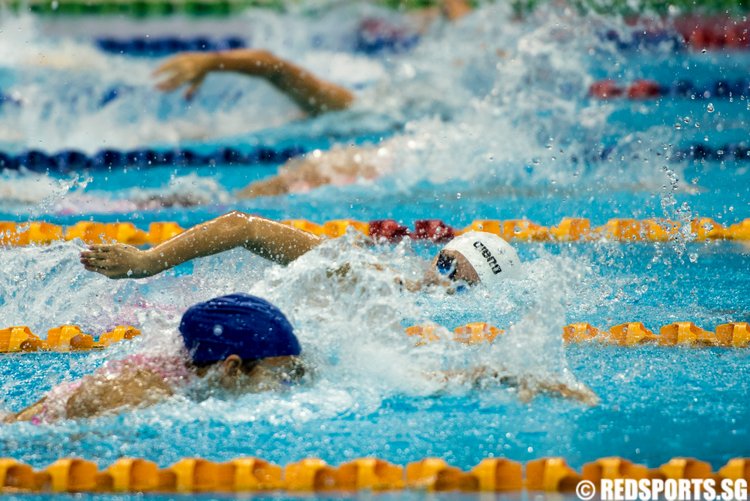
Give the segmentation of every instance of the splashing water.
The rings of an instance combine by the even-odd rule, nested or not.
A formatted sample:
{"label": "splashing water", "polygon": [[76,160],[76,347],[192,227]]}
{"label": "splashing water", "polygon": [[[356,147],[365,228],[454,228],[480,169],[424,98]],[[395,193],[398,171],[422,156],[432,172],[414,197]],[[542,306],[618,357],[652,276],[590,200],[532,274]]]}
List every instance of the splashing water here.
{"label": "splashing water", "polygon": [[[121,455],[149,455],[164,463],[186,454],[222,459],[253,453],[282,463],[325,450],[333,462],[359,455],[384,455],[402,463],[430,453],[469,466],[489,453],[522,459],[565,453],[580,465],[594,454],[639,457],[642,447],[645,461],[656,467],[666,454],[683,455],[695,426],[703,426],[721,443],[724,413],[716,413],[717,391],[707,391],[697,400],[693,388],[731,388],[739,398],[747,394],[744,354],[724,354],[721,367],[733,367],[738,377],[725,378],[710,351],[661,353],[563,350],[559,330],[568,322],[595,319],[599,327],[643,319],[650,327],[685,318],[712,323],[747,318],[747,307],[735,291],[743,289],[743,250],[704,252],[696,262],[681,256],[697,249],[681,238],[652,248],[595,242],[587,246],[520,244],[526,278],[491,290],[478,288],[453,296],[438,287],[408,294],[394,278],[418,278],[429,265],[428,249],[406,241],[394,247],[369,248],[352,235],[323,245],[286,267],[274,266],[241,249],[201,260],[149,279],[114,281],[84,271],[78,262],[81,242],[2,250],[5,274],[0,279],[0,318],[3,324],[29,324],[36,333],[63,323],[76,323],[93,334],[127,322],[141,327],[143,337],[105,352],[78,356],[13,360],[13,367],[1,366],[6,394],[3,409],[17,410],[57,383],[82,376],[106,361],[135,352],[175,353],[180,343],[176,328],[188,305],[237,290],[265,296],[288,314],[315,369],[315,382],[278,395],[245,395],[236,399],[209,392],[197,398],[175,397],[164,404],[122,415],[36,428],[22,423],[0,428],[0,443],[39,464],[65,453],[80,455],[95,450],[103,462]],[[229,76],[211,77],[192,104],[153,92],[149,75],[156,62],[97,53],[87,42],[65,40],[55,46],[31,18],[4,20],[3,87],[19,99],[21,105],[4,107],[0,120],[3,149],[128,148],[204,140],[208,146],[253,142],[246,133],[272,127],[278,135],[340,136],[375,130],[394,137],[381,145],[393,160],[387,177],[348,188],[326,188],[303,195],[248,202],[248,210],[286,218],[306,214],[317,220],[356,216],[355,207],[368,206],[367,217],[394,217],[408,223],[417,217],[455,218],[454,225],[476,218],[541,217],[550,225],[562,205],[581,216],[595,218],[663,215],[686,223],[698,212],[681,163],[673,163],[672,150],[682,140],[690,140],[698,115],[676,130],[674,107],[585,100],[589,83],[602,77],[631,82],[653,65],[672,73],[694,57],[677,58],[658,47],[641,66],[599,38],[600,29],[632,30],[620,20],[573,13],[564,7],[548,6],[517,23],[505,4],[485,7],[456,25],[433,26],[412,53],[370,58],[344,48],[364,16],[396,16],[350,6],[327,12],[315,26],[298,11],[247,16],[253,44],[266,47],[340,83],[358,88],[358,104],[351,110],[289,125],[300,116],[288,101],[263,84]],[[150,174],[148,189],[123,188],[116,172],[104,174],[118,193],[95,184],[103,178],[5,175],[0,186],[4,209],[19,218],[50,213],[130,212],[151,196],[200,196],[206,212],[181,210],[180,221],[196,222],[232,203],[234,183],[202,173],[183,176],[167,171]],[[538,383],[551,380],[576,384],[573,371],[603,396],[603,407],[585,411],[575,404],[543,398],[522,405],[518,389],[489,385],[478,391],[464,380],[442,381],[434,372],[479,367]],[[506,329],[493,345],[467,346],[442,341],[417,347],[403,332],[405,325],[438,322],[441,338],[452,338],[451,328],[469,321],[485,321]],[[648,436],[650,419],[682,431],[679,451],[670,437]],[[714,460],[735,445],[710,451]],[[310,49],[310,39],[320,35],[320,45]],[[715,101],[714,118],[723,111]]]}

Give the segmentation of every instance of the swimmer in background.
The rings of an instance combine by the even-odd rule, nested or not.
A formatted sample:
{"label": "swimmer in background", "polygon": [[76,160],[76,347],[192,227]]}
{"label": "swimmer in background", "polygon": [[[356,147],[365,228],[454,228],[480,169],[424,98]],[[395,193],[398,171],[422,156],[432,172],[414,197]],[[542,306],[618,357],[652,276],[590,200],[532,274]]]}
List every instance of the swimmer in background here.
{"label": "swimmer in background", "polygon": [[[354,94],[345,88],[318,78],[304,69],[265,50],[239,49],[224,52],[204,53],[185,53],[170,58],[155,71],[155,75],[164,79],[156,85],[162,91],[172,91],[184,85],[188,86],[185,96],[188,100],[193,97],[208,73],[218,71],[236,72],[264,79],[291,98],[300,108],[312,116],[348,108],[355,100]],[[282,166],[277,175],[253,183],[234,194],[239,198],[249,198],[279,195],[292,192],[302,192],[326,184],[348,185],[360,178],[372,179],[380,176],[384,169],[380,169],[368,159],[372,154],[373,148],[336,148],[330,152],[317,151],[298,159],[292,159]]]}
{"label": "swimmer in background", "polygon": [[[186,85],[185,98],[192,99],[209,73],[216,72],[234,72],[265,80],[291,99],[310,116],[346,109],[356,100],[354,94],[346,88],[321,79],[304,69],[265,50],[249,49],[238,49],[218,52],[183,53],[170,58],[155,70],[154,75],[162,80],[157,83],[157,89],[168,92],[174,91]],[[323,185],[344,185],[353,183],[360,179],[371,180],[390,172],[391,164],[387,141],[376,147],[336,147],[326,152],[317,151],[285,163],[277,175],[252,183],[234,194],[239,198],[252,198],[264,196],[273,196],[296,192],[305,192]],[[466,0],[442,0],[438,9],[446,19],[454,21],[471,12],[471,7]],[[427,19],[433,19],[438,14],[434,8],[421,13]],[[185,206],[191,200],[179,200],[178,205]]]}
{"label": "swimmer in background", "polygon": [[[76,381],[59,385],[34,404],[3,419],[6,423],[27,421],[37,424],[56,422],[65,419],[89,418],[129,409],[147,407],[164,401],[176,394],[187,394],[199,382],[210,391],[234,394],[283,391],[310,378],[311,373],[302,356],[302,349],[291,324],[281,311],[266,300],[250,295],[237,293],[212,299],[189,308],[183,316],[179,328],[184,349],[176,355],[158,355],[138,354],[107,363],[92,374]],[[532,387],[524,380],[502,376],[486,367],[472,370],[430,373],[426,375],[442,383],[453,381],[482,387],[493,383],[519,387],[519,397],[526,400],[541,392],[579,400],[591,406],[597,403],[596,395],[584,386],[573,388],[561,383],[537,383]]]}

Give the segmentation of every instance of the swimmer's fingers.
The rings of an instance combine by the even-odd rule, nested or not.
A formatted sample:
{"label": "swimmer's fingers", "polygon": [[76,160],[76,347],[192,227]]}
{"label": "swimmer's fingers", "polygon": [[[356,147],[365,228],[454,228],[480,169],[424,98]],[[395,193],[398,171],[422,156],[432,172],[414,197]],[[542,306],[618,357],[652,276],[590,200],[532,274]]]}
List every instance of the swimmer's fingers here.
{"label": "swimmer's fingers", "polygon": [[585,404],[589,406],[596,406],[600,404],[600,399],[598,395],[592,390],[589,387],[585,386],[580,390],[578,391],[574,398]]}
{"label": "swimmer's fingers", "polygon": [[85,266],[93,266],[101,268],[106,267],[110,262],[103,258],[81,258],[79,262]]}
{"label": "swimmer's fingers", "polygon": [[169,92],[176,89],[182,85],[188,83],[193,83],[191,89],[187,92],[194,93],[200,85],[208,70],[208,68],[201,58],[193,55],[187,55],[171,61],[169,61],[158,68],[153,72],[153,76],[162,79],[155,85],[158,89]]}
{"label": "swimmer's fingers", "polygon": [[99,247],[95,248],[91,247],[87,250],[81,251],[80,256],[82,259],[101,258],[105,257],[110,254],[111,249],[107,247]]}
{"label": "swimmer's fingers", "polygon": [[191,101],[202,84],[205,78],[205,75],[201,75],[192,81],[184,96],[186,100]]}
{"label": "swimmer's fingers", "polygon": [[112,250],[113,246],[114,245],[108,244],[91,244],[93,245],[89,245],[88,249],[89,251],[102,252],[108,252]]}
{"label": "swimmer's fingers", "polygon": [[82,251],[79,256],[82,259],[100,259],[104,258],[109,255],[108,254],[107,252],[93,251]]}
{"label": "swimmer's fingers", "polygon": [[157,89],[166,92],[170,92],[175,90],[192,79],[188,77],[181,73],[176,73],[168,78],[156,84]]}
{"label": "swimmer's fingers", "polygon": [[173,60],[169,60],[159,66],[151,72],[151,77],[155,78],[162,77],[166,73],[170,73],[174,72],[174,68],[177,62]]}
{"label": "swimmer's fingers", "polygon": [[104,267],[109,263],[111,263],[111,261],[105,257],[94,256],[92,257],[81,257],[80,262],[86,266],[87,265],[100,267]]}
{"label": "swimmer's fingers", "polygon": [[152,72],[152,76],[155,77],[161,76],[166,73],[170,73],[179,72],[182,65],[183,67],[186,60],[187,54],[183,54],[170,58],[166,61],[160,65]]}
{"label": "swimmer's fingers", "polygon": [[94,260],[101,259],[104,257],[96,253],[88,252],[85,251],[81,253],[80,257],[80,261],[82,262]]}
{"label": "swimmer's fingers", "polygon": [[85,269],[90,272],[93,272],[101,274],[106,274],[105,272],[107,269],[103,267],[90,265],[84,265],[84,269]]}

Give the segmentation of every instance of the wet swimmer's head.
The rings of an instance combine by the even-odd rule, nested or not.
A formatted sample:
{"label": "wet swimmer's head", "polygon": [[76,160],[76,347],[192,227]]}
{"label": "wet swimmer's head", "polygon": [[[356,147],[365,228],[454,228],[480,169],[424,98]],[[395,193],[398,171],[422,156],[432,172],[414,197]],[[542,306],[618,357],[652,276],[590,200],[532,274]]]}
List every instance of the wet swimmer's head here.
{"label": "wet swimmer's head", "polygon": [[301,346],[288,319],[278,308],[262,298],[242,293],[237,293],[215,298],[192,306],[183,315],[179,329],[193,365],[204,372],[213,367],[220,369],[220,383],[229,389],[247,383],[262,372],[276,372],[291,381],[301,376],[302,366],[298,358],[301,353]]}
{"label": "wet swimmer's head", "polygon": [[514,248],[499,236],[486,232],[470,231],[455,238],[442,248],[435,260],[435,267],[440,274],[453,281],[463,281],[471,285],[482,283],[489,285],[499,283],[508,278],[518,278],[522,276],[521,262]]}

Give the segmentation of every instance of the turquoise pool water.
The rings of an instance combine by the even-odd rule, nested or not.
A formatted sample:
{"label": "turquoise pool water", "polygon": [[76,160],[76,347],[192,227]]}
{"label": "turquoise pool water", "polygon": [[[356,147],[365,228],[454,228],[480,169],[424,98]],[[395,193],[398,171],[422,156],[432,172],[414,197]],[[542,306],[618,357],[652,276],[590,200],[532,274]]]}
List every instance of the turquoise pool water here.
{"label": "turquoise pool water", "polygon": [[[228,292],[246,291],[267,297],[289,314],[318,373],[315,382],[279,395],[247,395],[237,398],[203,392],[191,398],[177,397],[152,408],[90,420],[39,426],[17,424],[0,426],[0,453],[42,468],[61,456],[82,456],[104,467],[122,455],[144,457],[165,466],[186,455],[221,461],[249,454],[282,464],[313,455],[335,464],[370,454],[400,464],[434,455],[466,470],[490,455],[522,460],[562,455],[576,468],[599,457],[617,455],[655,468],[674,456],[695,456],[720,468],[729,458],[750,456],[748,350],[563,346],[559,332],[566,323],[585,321],[602,328],[628,321],[642,321],[652,330],[674,321],[689,320],[708,330],[726,321],[750,321],[750,246],[734,242],[515,244],[525,264],[527,279],[492,291],[474,290],[456,297],[437,291],[408,294],[394,285],[392,272],[373,272],[368,262],[418,274],[438,248],[432,244],[406,243],[372,249],[352,247],[350,237],[326,245],[287,268],[275,267],[240,250],[200,260],[147,280],[113,282],[82,270],[76,258],[84,244],[73,241],[42,247],[0,249],[0,325],[28,324],[36,333],[69,322],[98,333],[123,322],[140,326],[144,336],[101,353],[8,355],[0,358],[1,410],[18,411],[58,383],[80,377],[106,361],[135,352],[173,350],[178,317],[189,304]],[[91,41],[67,39],[56,49],[29,20],[6,20],[19,34],[9,38],[10,57],[0,70],[0,84],[23,97],[21,106],[0,109],[3,151],[7,151],[151,147],[214,147],[263,144],[326,148],[337,142],[372,143],[383,139],[399,160],[393,173],[379,180],[285,196],[238,201],[232,193],[249,182],[274,174],[279,165],[133,169],[65,175],[5,172],[0,179],[0,221],[42,220],[65,225],[79,220],[148,222],[171,220],[187,227],[235,208],[275,219],[396,219],[408,225],[421,218],[439,218],[459,228],[476,219],[526,218],[547,226],[565,217],[587,217],[597,226],[614,217],[689,219],[708,216],[728,225],[750,217],[748,162],[672,160],[672,151],[692,144],[721,145],[746,141],[747,99],[675,99],[600,102],[586,98],[589,83],[602,78],[709,81],[745,77],[747,53],[620,52],[596,35],[604,28],[628,30],[620,21],[548,9],[518,23],[501,6],[489,7],[458,25],[433,29],[410,54],[368,56],[349,53],[330,43],[321,50],[306,43],[313,30],[294,14],[265,14],[247,21],[266,45],[360,91],[360,102],[354,110],[300,122],[290,104],[267,88],[232,77],[210,78],[196,101],[186,108],[177,96],[156,95],[147,76],[153,61],[103,55]],[[434,385],[425,372],[479,365],[502,367],[513,373],[580,380],[598,392],[602,404],[593,408],[544,396],[522,404],[513,389]],[[452,328],[471,321],[486,321],[510,331],[489,348],[468,348],[450,343],[415,348],[402,327],[428,321]],[[184,194],[199,196],[200,205],[143,211],[129,202],[145,195]],[[370,10],[343,9],[322,16],[330,39],[346,35]],[[353,283],[326,280],[326,269],[346,262],[355,263]],[[128,84],[132,91],[102,108],[94,101],[113,84]],[[301,27],[298,40],[281,36],[283,24]],[[606,147],[613,151],[606,160],[585,161]],[[48,53],[49,65],[32,58],[33,51]]]}

